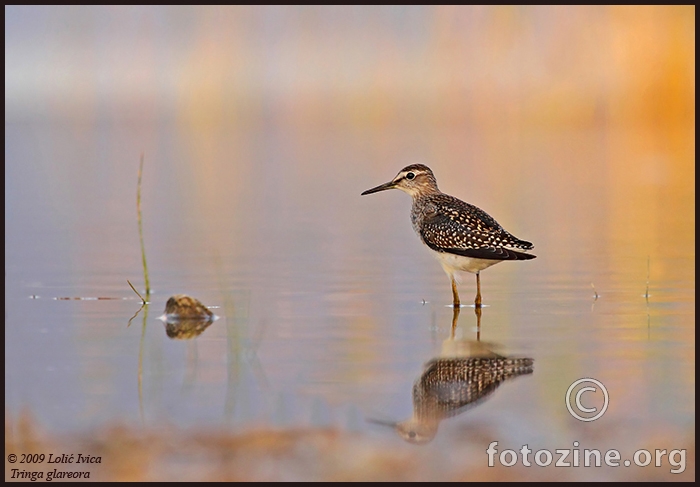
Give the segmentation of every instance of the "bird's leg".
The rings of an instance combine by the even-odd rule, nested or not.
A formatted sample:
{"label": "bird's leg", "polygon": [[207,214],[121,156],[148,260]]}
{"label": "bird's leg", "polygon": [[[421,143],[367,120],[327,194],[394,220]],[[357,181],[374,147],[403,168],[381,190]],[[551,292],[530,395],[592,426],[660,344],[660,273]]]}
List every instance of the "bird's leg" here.
{"label": "bird's leg", "polygon": [[480,287],[480,274],[478,271],[476,274],[477,289],[477,293],[475,299],[475,306],[476,308],[480,308],[482,307],[482,303]]}
{"label": "bird's leg", "polygon": [[453,316],[451,332],[450,339],[454,340],[455,336],[456,326],[457,328],[458,319],[460,312],[460,308],[461,307],[457,306],[453,308]]}
{"label": "bird's leg", "polygon": [[475,309],[474,309],[477,319],[477,341],[480,341],[481,325],[482,308],[480,307],[475,307]]}
{"label": "bird's leg", "polygon": [[453,296],[453,307],[455,308],[459,308],[460,306],[460,301],[457,290],[457,286],[453,274],[450,274]]}

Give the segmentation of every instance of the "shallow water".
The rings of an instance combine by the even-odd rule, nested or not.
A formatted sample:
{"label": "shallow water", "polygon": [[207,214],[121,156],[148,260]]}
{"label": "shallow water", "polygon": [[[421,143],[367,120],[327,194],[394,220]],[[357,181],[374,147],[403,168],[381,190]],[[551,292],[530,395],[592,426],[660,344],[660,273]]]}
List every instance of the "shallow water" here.
{"label": "shallow water", "polygon": [[[575,448],[619,449],[624,460],[640,449],[685,449],[694,458],[695,394],[695,319],[694,120],[673,112],[685,98],[663,100],[639,115],[632,100],[647,100],[644,84],[628,92],[611,83],[569,105],[566,77],[546,90],[553,98],[544,106],[535,89],[479,80],[465,93],[443,84],[444,65],[415,86],[398,82],[420,48],[384,67],[402,90],[395,94],[381,83],[367,92],[304,91],[306,78],[287,78],[284,92],[248,54],[256,53],[284,72],[292,55],[263,32],[261,45],[246,22],[235,24],[246,36],[230,44],[253,74],[217,91],[218,77],[200,92],[198,67],[178,98],[156,97],[144,106],[87,90],[83,98],[64,98],[50,90],[29,103],[17,86],[20,54],[16,27],[8,38],[12,45],[5,129],[5,408],[10,419],[27,410],[49,433],[85,436],[107,424],[125,424],[138,430],[170,426],[238,433],[267,427],[283,429],[329,427],[353,435],[354,442],[408,455],[430,480],[472,465],[485,466],[487,445],[497,440],[499,450]],[[441,190],[481,207],[518,238],[534,242],[534,261],[503,263],[481,272],[484,306],[478,330],[474,308],[462,307],[454,333],[449,279],[410,228],[410,197],[396,190],[360,197],[361,192],[391,179],[402,167],[418,161],[433,168]],[[418,447],[403,440],[389,424],[408,420],[414,413],[414,388],[432,359],[474,356],[532,358],[532,371],[498,379],[482,398],[476,385],[496,378],[482,370],[469,379],[446,379],[425,395],[470,395],[441,407],[433,438]],[[198,298],[219,317],[199,335],[189,340],[170,339],[160,317],[170,296],[183,293]],[[578,421],[566,410],[565,395],[573,381],[589,377],[604,383],[610,396],[607,412],[595,422]],[[360,43],[359,53],[383,59],[409,35],[388,16],[367,27],[381,43]],[[126,282],[144,288],[136,209],[137,171],[144,153],[142,197],[143,230],[152,294],[145,308]],[[354,52],[355,48],[304,42],[303,27],[293,35],[302,66],[334,66],[335,52]],[[629,479],[624,469],[567,469],[568,479]],[[475,276],[465,274],[459,288],[463,303],[471,303],[475,292]],[[223,43],[213,43],[200,63],[211,69]],[[446,98],[412,98],[425,83]],[[364,23],[332,17],[353,35]],[[586,391],[583,404],[601,408],[602,397]],[[667,461],[648,476],[674,477]],[[224,31],[229,20],[208,19]],[[426,39],[409,36],[416,45],[433,45]],[[539,21],[556,26],[556,17],[543,16]],[[624,63],[607,61],[611,73]],[[270,83],[251,87],[258,76]],[[349,58],[350,68],[366,58]]]}
{"label": "shallow water", "polygon": [[[129,140],[135,132],[155,137],[167,128],[64,127],[6,123],[6,408],[11,415],[26,406],[42,425],[59,432],[83,431],[106,423],[204,425],[242,430],[257,426],[332,426],[373,436],[398,436],[390,429],[367,421],[397,422],[412,417],[412,384],[420,378],[424,364],[459,344],[450,340],[452,321],[449,280],[412,232],[408,215],[411,200],[399,191],[361,197],[359,192],[393,177],[394,169],[376,169],[365,163],[344,166],[329,153],[311,151],[308,158],[285,159],[295,141],[280,139],[264,145],[277,154],[277,163],[266,168],[262,157],[242,162],[222,148],[208,165],[176,147],[166,154],[146,149],[143,190],[144,235],[153,294],[149,305],[128,323],[141,304],[125,280],[143,288],[135,205],[138,142]],[[668,247],[641,232],[624,233],[614,223],[615,209],[583,213],[574,205],[608,206],[599,200],[609,183],[590,180],[556,203],[547,184],[485,177],[498,192],[479,191],[479,202],[517,236],[534,241],[537,260],[504,263],[482,272],[483,311],[478,338],[497,354],[535,359],[532,373],[505,381],[483,401],[442,421],[430,446],[463,442],[482,427],[502,445],[555,448],[579,441],[590,447],[633,451],[657,437],[671,450],[695,441],[687,432],[694,424],[694,237],[684,198],[663,213],[676,216],[675,246]],[[212,308],[219,319],[193,340],[170,340],[159,318],[169,295],[187,292]],[[564,406],[564,394],[573,381],[590,376],[606,384],[611,400],[605,416],[592,424],[575,421]],[[456,169],[432,164],[443,189],[468,200],[475,178],[450,176]],[[454,340],[463,344],[478,339],[473,308],[462,308]],[[467,274],[459,288],[465,303],[473,297],[474,277]],[[347,148],[361,143],[358,134],[334,134]],[[72,134],[88,142],[82,149],[69,142]],[[592,134],[558,134],[566,138],[600,137]],[[123,149],[99,154],[99,144]],[[160,143],[165,146],[179,143],[174,136]]]}

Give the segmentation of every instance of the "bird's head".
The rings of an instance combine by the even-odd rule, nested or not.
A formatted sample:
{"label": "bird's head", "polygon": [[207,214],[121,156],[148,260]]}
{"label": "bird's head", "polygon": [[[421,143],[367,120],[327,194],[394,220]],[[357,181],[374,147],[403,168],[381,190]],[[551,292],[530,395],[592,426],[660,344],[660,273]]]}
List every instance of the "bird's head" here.
{"label": "bird's head", "polygon": [[362,195],[370,194],[389,189],[399,189],[414,197],[425,194],[438,191],[437,182],[430,168],[421,164],[413,164],[402,169],[391,181],[368,190],[364,191]]}
{"label": "bird's head", "polygon": [[418,444],[425,444],[431,442],[434,438],[438,429],[439,420],[435,418],[427,418],[421,419],[415,417],[399,422],[386,421],[374,419],[369,419],[368,421],[375,424],[392,427],[400,437],[409,443]]}

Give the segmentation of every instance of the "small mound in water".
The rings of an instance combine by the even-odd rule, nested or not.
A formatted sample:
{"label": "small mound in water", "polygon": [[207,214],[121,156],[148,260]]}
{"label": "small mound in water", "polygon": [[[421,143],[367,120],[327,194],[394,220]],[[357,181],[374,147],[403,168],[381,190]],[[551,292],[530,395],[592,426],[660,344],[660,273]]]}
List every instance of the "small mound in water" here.
{"label": "small mound in water", "polygon": [[213,319],[213,313],[198,300],[194,298],[183,294],[171,296],[166,303],[165,314],[167,318],[192,319],[194,318]]}
{"label": "small mound in water", "polygon": [[196,337],[209,327],[217,317],[197,299],[186,295],[174,295],[167,300],[165,314],[161,317],[165,324],[167,336],[174,339],[191,339]]}

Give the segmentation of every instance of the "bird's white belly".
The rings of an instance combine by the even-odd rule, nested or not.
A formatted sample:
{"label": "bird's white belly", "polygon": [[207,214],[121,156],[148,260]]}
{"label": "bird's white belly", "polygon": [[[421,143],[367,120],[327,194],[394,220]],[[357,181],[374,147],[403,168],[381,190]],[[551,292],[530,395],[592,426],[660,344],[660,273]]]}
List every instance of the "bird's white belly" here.
{"label": "bird's white belly", "polygon": [[443,252],[431,251],[440,262],[443,267],[448,274],[452,273],[449,271],[464,271],[472,273],[477,273],[484,269],[503,261],[499,260],[473,258]]}

